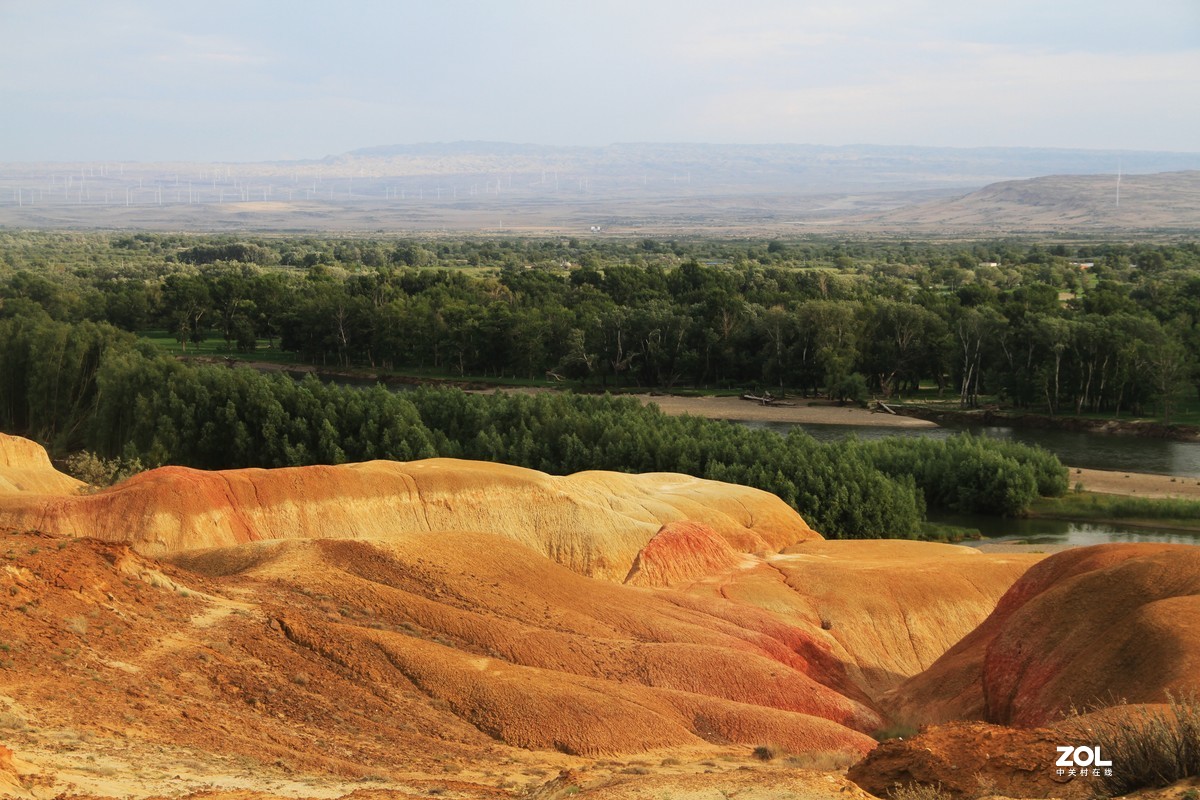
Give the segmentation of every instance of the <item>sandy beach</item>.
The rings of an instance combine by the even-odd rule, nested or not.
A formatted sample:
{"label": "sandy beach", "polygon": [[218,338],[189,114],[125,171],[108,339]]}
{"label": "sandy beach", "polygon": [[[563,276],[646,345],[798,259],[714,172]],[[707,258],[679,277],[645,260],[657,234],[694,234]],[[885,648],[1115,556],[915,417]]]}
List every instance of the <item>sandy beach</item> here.
{"label": "sandy beach", "polygon": [[1142,473],[1109,471],[1076,468],[1071,467],[1069,479],[1072,488],[1079,482],[1085,491],[1100,493],[1157,498],[1165,498],[1170,497],[1200,499],[1200,478],[1176,477]]}
{"label": "sandy beach", "polygon": [[783,422],[799,424],[831,424],[879,426],[903,428],[933,428],[939,426],[929,421],[851,406],[839,406],[833,403],[799,398],[787,402],[796,402],[795,406],[764,405],[736,397],[681,397],[666,395],[635,394],[642,403],[654,403],[666,413],[674,415],[689,414],[715,419]]}

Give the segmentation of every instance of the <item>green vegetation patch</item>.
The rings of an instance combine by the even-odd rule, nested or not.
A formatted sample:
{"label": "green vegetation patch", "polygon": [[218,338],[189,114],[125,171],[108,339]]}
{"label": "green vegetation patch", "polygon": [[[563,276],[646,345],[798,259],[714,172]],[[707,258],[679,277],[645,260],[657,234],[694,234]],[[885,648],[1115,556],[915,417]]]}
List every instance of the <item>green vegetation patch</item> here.
{"label": "green vegetation patch", "polygon": [[1200,531],[1200,501],[1175,498],[1156,498],[1134,497],[1087,492],[1074,492],[1058,497],[1037,499],[1030,504],[1029,516],[1102,521],[1119,521],[1133,525],[1143,522],[1148,525]]}

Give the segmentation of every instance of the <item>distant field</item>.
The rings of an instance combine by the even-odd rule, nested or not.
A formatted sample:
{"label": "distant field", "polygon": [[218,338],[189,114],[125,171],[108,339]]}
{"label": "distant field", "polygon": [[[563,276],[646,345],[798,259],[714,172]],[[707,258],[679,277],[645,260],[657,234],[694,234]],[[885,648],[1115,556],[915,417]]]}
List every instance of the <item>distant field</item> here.
{"label": "distant field", "polygon": [[138,333],[139,338],[149,342],[165,352],[175,355],[182,355],[198,357],[221,357],[281,364],[296,364],[300,363],[295,354],[275,348],[270,348],[266,339],[259,339],[256,348],[253,352],[240,352],[219,336],[209,337],[198,343],[188,341],[185,345],[177,340],[175,336],[167,331],[159,329],[142,331]]}

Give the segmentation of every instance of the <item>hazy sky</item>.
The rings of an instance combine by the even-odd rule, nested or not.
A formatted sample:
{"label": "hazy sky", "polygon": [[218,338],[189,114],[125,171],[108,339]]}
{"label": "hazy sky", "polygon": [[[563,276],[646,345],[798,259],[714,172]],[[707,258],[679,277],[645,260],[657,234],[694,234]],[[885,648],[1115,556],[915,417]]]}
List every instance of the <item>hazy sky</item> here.
{"label": "hazy sky", "polygon": [[265,0],[0,0],[0,160],[251,160],[313,158],[371,145],[475,139],[552,144],[605,144],[615,142],[873,143],[949,146],[1034,146],[1200,151],[1200,0],[995,0],[986,4],[960,0],[724,0],[569,0],[276,2]]}

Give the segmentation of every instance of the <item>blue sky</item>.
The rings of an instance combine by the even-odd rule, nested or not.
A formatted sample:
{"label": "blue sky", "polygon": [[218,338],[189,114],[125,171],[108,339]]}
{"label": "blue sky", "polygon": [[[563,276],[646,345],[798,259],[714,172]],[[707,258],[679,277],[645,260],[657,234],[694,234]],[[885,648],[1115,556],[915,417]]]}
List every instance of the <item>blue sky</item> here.
{"label": "blue sky", "polygon": [[0,161],[67,160],[254,160],[314,158],[372,145],[476,139],[551,144],[601,145],[614,142],[863,143],[945,146],[1019,146],[1200,151],[1200,0],[992,2],[983,7],[960,1],[650,0],[465,2],[461,0],[304,2],[149,0],[0,0]]}

